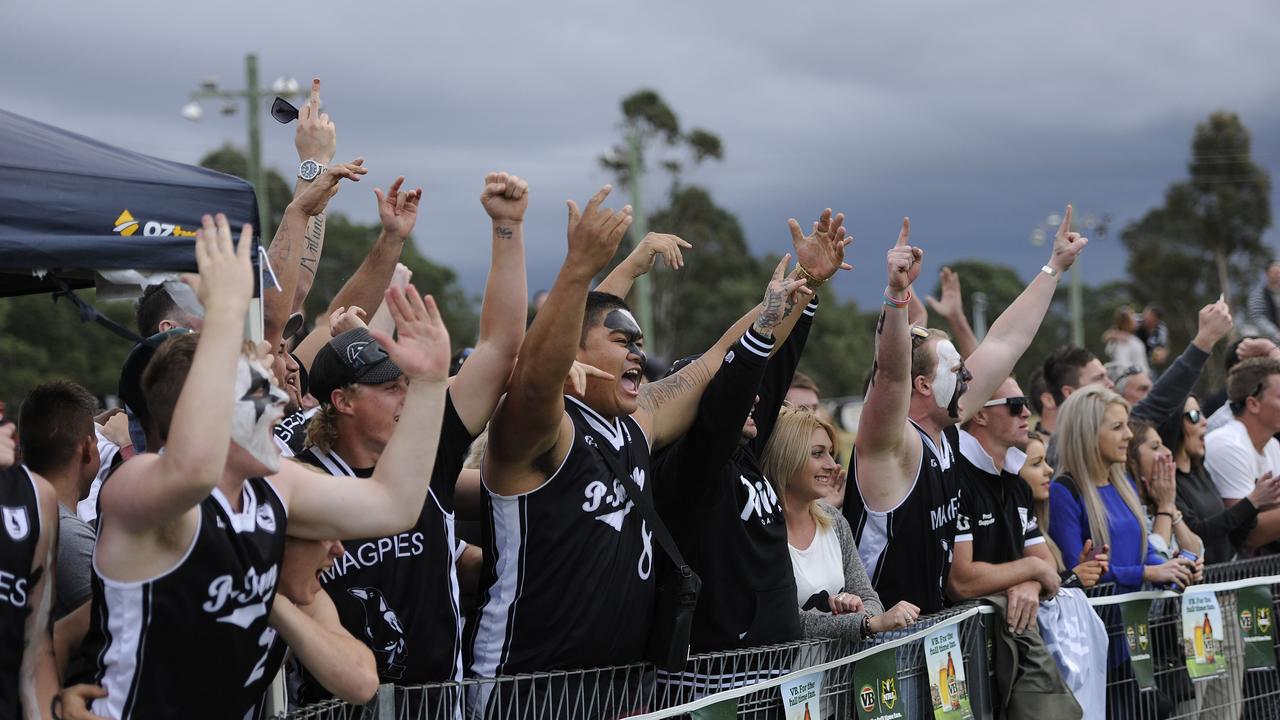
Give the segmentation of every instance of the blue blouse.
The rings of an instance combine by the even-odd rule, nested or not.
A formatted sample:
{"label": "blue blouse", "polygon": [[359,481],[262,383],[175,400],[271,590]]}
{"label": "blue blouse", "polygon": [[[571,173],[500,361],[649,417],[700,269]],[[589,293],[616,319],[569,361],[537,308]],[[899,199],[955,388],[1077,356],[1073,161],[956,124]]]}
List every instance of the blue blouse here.
{"label": "blue blouse", "polygon": [[[1136,591],[1143,585],[1143,565],[1159,565],[1166,561],[1149,543],[1145,549],[1140,548],[1142,525],[1122,499],[1115,488],[1108,484],[1097,489],[1106,512],[1110,539],[1109,571],[1099,581],[1116,583],[1118,593]],[[1086,540],[1090,537],[1088,517],[1082,501],[1077,499],[1063,482],[1056,480],[1050,486],[1049,509],[1049,533],[1061,551],[1064,563],[1068,568],[1074,566]]]}

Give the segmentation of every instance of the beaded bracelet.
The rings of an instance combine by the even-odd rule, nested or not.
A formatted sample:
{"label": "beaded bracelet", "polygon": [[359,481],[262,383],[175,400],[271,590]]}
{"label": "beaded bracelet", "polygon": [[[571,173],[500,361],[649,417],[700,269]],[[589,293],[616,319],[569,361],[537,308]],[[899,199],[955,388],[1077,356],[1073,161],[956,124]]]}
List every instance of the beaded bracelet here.
{"label": "beaded bracelet", "polygon": [[911,291],[908,289],[906,296],[901,300],[891,297],[886,290],[883,296],[883,303],[885,306],[897,308],[906,308],[909,304],[912,297]]}

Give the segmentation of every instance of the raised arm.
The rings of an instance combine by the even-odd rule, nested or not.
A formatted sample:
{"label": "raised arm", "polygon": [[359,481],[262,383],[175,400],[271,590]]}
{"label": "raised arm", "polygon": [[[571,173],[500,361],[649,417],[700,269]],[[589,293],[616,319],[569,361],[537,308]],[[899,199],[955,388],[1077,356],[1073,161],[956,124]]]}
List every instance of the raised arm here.
{"label": "raised arm", "polygon": [[40,535],[35,548],[31,576],[33,581],[27,591],[29,610],[25,623],[19,681],[20,702],[23,707],[23,717],[32,720],[48,718],[53,698],[58,692],[60,684],[53,651],[50,615],[53,599],[56,542],[58,529],[57,498],[52,486],[40,476],[32,473],[36,487],[40,517],[31,519],[40,525]]}
{"label": "raised arm", "polygon": [[388,287],[385,296],[396,322],[397,337],[372,329],[370,333],[409,380],[408,391],[393,434],[369,478],[335,477],[310,471],[293,462],[282,463],[281,471],[274,478],[289,502],[289,535],[308,539],[380,537],[402,532],[415,522],[425,501],[438,443],[445,402],[450,352],[448,333],[432,296],[420,296],[411,284],[407,292]]}
{"label": "raised arm", "polygon": [[675,235],[659,233],[648,233],[632,251],[595,289],[625,299],[630,291],[635,280],[651,271],[656,261],[658,255],[662,255],[669,268],[676,271],[684,266],[682,249],[691,249],[692,245]]}
{"label": "raised arm", "polygon": [[939,275],[940,289],[939,298],[926,297],[929,307],[946,321],[951,329],[952,341],[963,360],[969,358],[978,346],[978,341],[965,315],[959,275],[948,267],[944,267]]}
{"label": "raised arm", "polygon": [[1234,325],[1227,302],[1220,300],[1205,306],[1199,313],[1197,334],[1185,350],[1155,382],[1147,395],[1135,405],[1132,412],[1136,416],[1145,418],[1158,425],[1182,413],[1187,398],[1198,380],[1215,344],[1228,334]]}
{"label": "raised arm", "polygon": [[557,445],[565,419],[563,394],[565,381],[579,350],[585,303],[591,279],[610,261],[632,220],[629,205],[619,212],[600,207],[612,188],[608,184],[594,195],[583,212],[569,199],[568,253],[544,305],[526,334],[507,396],[494,413],[485,460],[488,465],[513,469],[515,473],[486,473],[486,481],[494,491],[502,493],[518,492],[520,488],[509,476],[529,469],[534,461]]}
{"label": "raised arm", "polygon": [[499,172],[487,174],[480,200],[492,222],[491,262],[480,319],[479,334],[475,348],[454,380],[452,395],[455,409],[471,435],[478,435],[487,424],[510,379],[524,335],[527,294],[523,232],[523,219],[530,198],[527,182],[516,176]]}
{"label": "raised arm", "polygon": [[[141,454],[125,462],[102,487],[100,498],[104,517],[128,531],[143,532],[165,527],[206,498],[222,478],[231,436],[236,368],[241,349],[245,318],[253,288],[253,275],[250,254],[252,229],[245,224],[238,247],[233,247],[226,216],[218,214],[216,220],[206,215],[196,240],[196,254],[199,271],[198,294],[206,314],[192,363],[173,412],[163,454]],[[196,286],[192,277],[183,279]]]}
{"label": "raised arm", "polygon": [[[336,155],[336,127],[327,113],[321,112],[319,78],[314,78],[309,102],[299,109],[298,123],[295,135],[295,145],[300,163],[310,159],[322,165],[328,165]],[[322,253],[325,234],[325,216],[323,212],[307,219],[301,256],[299,260],[300,270],[290,313],[301,310],[313,284]],[[294,199],[304,192],[309,182],[299,177],[295,184]]]}
{"label": "raised arm", "polygon": [[859,458],[888,454],[896,451],[903,445],[912,389],[911,384],[912,344],[906,304],[911,287],[920,272],[924,253],[922,249],[909,245],[910,220],[904,217],[897,243],[887,254],[888,278],[884,301],[876,328],[875,351],[870,385],[864,401],[863,413],[877,421],[860,426],[856,448]]}
{"label": "raised arm", "polygon": [[401,190],[405,179],[402,175],[394,181],[385,194],[380,188],[374,188],[382,229],[378,238],[354,274],[342,287],[330,303],[329,312],[338,307],[353,305],[368,309],[376,308],[389,283],[406,241],[416,224],[423,191],[420,187],[408,192]]}
{"label": "raised arm", "polygon": [[1071,230],[1072,207],[1068,205],[1056,235],[1051,256],[1047,264],[1029,285],[993,324],[983,341],[965,363],[972,375],[968,390],[960,399],[960,423],[965,422],[977,412],[1009,375],[1017,361],[1030,345],[1053,298],[1060,275],[1068,271],[1089,240]]}

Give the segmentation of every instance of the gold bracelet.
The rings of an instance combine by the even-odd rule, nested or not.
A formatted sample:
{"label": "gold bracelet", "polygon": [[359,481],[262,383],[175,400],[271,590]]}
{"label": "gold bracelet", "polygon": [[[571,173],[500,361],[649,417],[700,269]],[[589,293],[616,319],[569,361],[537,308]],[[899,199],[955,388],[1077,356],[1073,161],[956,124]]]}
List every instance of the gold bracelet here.
{"label": "gold bracelet", "polygon": [[797,276],[806,281],[806,285],[810,290],[815,290],[825,284],[826,280],[818,278],[805,268],[801,264],[797,263]]}

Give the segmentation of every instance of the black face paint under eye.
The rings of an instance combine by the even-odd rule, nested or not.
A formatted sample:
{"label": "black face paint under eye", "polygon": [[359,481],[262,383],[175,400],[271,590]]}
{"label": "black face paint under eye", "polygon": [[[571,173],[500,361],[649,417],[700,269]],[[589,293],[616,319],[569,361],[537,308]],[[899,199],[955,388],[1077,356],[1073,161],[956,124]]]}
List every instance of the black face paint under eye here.
{"label": "black face paint under eye", "polygon": [[958,404],[959,400],[966,390],[968,381],[972,379],[972,375],[962,363],[957,373],[957,381],[955,390],[947,408],[949,416],[954,419],[959,419]]}
{"label": "black face paint under eye", "polygon": [[255,410],[254,418],[255,422],[261,418],[266,408],[275,402],[271,396],[271,382],[263,375],[251,372],[251,384],[240,401],[252,402]]}
{"label": "black face paint under eye", "polygon": [[606,315],[603,324],[611,333],[621,333],[627,338],[627,349],[629,353],[637,355],[641,361],[641,365],[644,365],[646,358],[645,354],[638,344],[643,338],[643,333],[631,314],[623,310],[616,309],[611,311]]}

